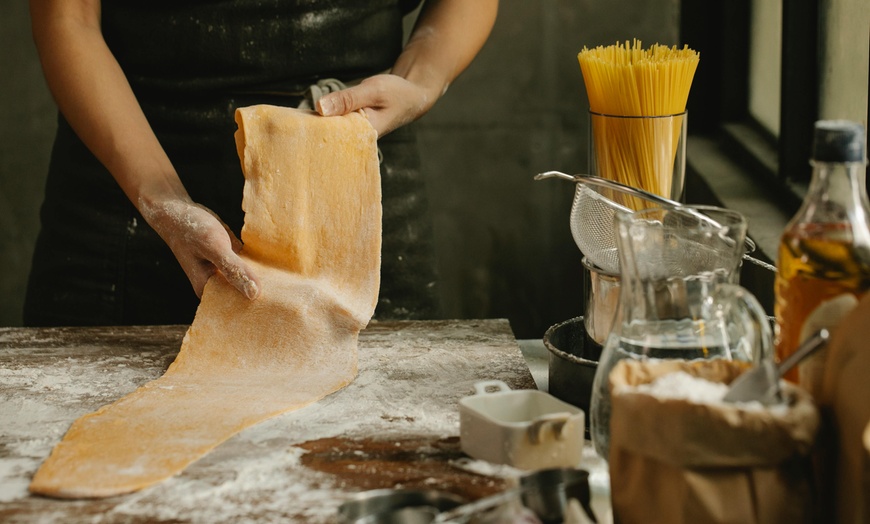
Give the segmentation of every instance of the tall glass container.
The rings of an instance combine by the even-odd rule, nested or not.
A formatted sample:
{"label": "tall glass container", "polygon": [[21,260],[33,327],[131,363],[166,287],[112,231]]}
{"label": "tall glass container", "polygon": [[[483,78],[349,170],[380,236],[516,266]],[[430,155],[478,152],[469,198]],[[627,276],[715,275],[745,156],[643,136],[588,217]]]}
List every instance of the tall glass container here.
{"label": "tall glass container", "polygon": [[[672,200],[681,201],[684,193],[686,157],[687,112],[660,116],[622,116],[602,114],[590,111],[589,169],[590,174],[619,182],[626,185],[644,190]],[[638,210],[647,207],[646,202],[619,194],[612,194],[604,190],[604,195],[631,209]]]}

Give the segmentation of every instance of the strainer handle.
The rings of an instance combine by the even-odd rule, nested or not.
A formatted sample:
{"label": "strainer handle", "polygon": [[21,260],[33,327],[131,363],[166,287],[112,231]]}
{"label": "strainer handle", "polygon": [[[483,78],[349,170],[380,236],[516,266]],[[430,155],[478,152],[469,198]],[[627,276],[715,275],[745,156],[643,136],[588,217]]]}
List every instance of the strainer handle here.
{"label": "strainer handle", "polygon": [[578,174],[572,175],[557,171],[548,171],[535,175],[534,179],[539,180],[550,178],[560,178],[578,183],[587,183],[592,185],[596,185],[622,192],[663,205],[677,207],[681,207],[684,205],[678,202],[645,190],[600,177],[594,175],[584,174]]}
{"label": "strainer handle", "polygon": [[[572,175],[558,171],[553,170],[540,173],[534,176],[535,181],[550,178],[559,178],[577,183],[595,185],[618,191],[665,206],[685,208],[690,214],[709,223],[715,227],[720,226],[716,221],[700,212],[695,212],[691,207],[648,191],[618,182],[593,175],[585,174],[576,174]],[[742,258],[776,273],[777,267],[748,255],[757,249],[754,241],[747,237],[744,241],[746,252]]]}

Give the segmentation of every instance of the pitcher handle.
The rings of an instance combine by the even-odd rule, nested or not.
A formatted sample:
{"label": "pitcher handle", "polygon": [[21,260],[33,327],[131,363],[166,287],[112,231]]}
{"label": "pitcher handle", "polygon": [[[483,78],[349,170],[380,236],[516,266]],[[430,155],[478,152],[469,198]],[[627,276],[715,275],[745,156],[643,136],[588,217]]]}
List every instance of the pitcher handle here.
{"label": "pitcher handle", "polygon": [[[769,317],[756,297],[750,291],[738,284],[721,284],[718,288],[718,294],[726,299],[733,299],[733,303],[737,305],[740,313],[738,317],[743,323],[743,333],[753,333],[755,338],[751,342],[750,355],[751,361],[755,363],[773,359],[773,334]],[[732,300],[724,300],[719,303],[725,304],[732,303]]]}

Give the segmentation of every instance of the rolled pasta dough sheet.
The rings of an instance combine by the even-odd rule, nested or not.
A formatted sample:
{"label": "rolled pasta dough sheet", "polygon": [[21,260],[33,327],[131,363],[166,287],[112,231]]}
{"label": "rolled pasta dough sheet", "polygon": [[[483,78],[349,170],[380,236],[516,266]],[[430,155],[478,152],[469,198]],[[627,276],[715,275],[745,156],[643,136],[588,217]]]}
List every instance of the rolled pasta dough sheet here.
{"label": "rolled pasta dough sheet", "polygon": [[381,232],[381,202],[376,133],[363,115],[356,113],[340,117],[321,117],[310,111],[262,105],[238,109],[236,143],[246,180],[244,194],[243,256],[253,267],[261,280],[261,296],[250,302],[217,274],[207,284],[197,313],[183,340],[179,353],[165,374],[114,403],[76,420],[31,481],[30,492],[62,498],[106,497],[139,490],[173,476],[238,432],[271,417],[308,405],[349,384],[357,374],[357,336],[373,315],[379,287]]}

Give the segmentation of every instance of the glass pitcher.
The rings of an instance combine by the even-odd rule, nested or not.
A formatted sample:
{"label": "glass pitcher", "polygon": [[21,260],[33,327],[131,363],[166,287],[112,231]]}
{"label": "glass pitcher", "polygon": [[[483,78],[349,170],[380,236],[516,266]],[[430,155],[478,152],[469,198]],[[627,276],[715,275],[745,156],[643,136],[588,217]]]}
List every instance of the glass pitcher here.
{"label": "glass pitcher", "polygon": [[650,209],[618,215],[616,221],[621,277],[620,301],[613,330],[606,339],[593,384],[590,412],[591,437],[595,448],[601,457],[608,459],[610,410],[609,374],[618,361],[624,359],[720,359],[756,362],[763,358],[772,358],[772,332],[768,317],[756,298],[737,284],[745,246],[747,226],[746,218],[738,212],[711,206],[681,206]]}

